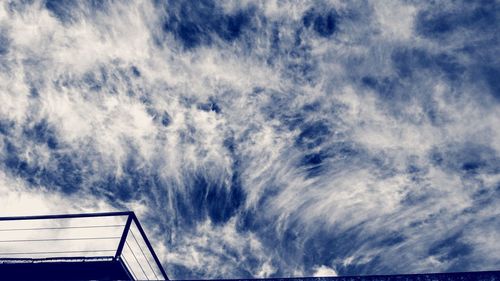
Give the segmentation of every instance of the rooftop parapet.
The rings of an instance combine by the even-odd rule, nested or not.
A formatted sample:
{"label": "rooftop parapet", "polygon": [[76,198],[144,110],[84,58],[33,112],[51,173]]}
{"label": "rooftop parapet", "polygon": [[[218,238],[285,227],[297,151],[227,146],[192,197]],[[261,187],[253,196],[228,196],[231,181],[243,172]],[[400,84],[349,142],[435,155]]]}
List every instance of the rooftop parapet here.
{"label": "rooftop parapet", "polygon": [[4,277],[8,274],[20,279],[44,279],[44,273],[48,279],[74,279],[82,279],[82,274],[90,279],[119,279],[146,280],[169,280],[155,252],[135,214],[131,212],[114,212],[111,213],[75,214],[14,217],[0,217],[0,272]]}

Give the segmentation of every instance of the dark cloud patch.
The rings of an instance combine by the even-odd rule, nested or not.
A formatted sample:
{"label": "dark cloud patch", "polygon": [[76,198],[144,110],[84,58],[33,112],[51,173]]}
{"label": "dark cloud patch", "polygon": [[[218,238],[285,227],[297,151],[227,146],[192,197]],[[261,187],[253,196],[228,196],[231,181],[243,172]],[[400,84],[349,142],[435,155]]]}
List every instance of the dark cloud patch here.
{"label": "dark cloud patch", "polygon": [[14,144],[8,140],[4,140],[3,145],[3,151],[2,155],[4,164],[6,169],[11,171],[15,174],[19,174],[21,175],[28,174],[33,174],[33,169],[30,168],[25,160],[21,159],[19,155],[21,150]]}
{"label": "dark cloud patch", "polygon": [[303,148],[311,149],[319,146],[323,143],[328,140],[331,132],[328,124],[324,121],[319,120],[304,124],[301,127],[301,131],[295,140],[295,143],[298,147]]}
{"label": "dark cloud patch", "polygon": [[[387,77],[363,76],[360,82],[366,87],[375,90],[380,96],[384,101],[393,102],[400,101],[404,101],[409,99],[409,93],[400,91],[401,86],[398,80],[393,78]],[[402,66],[404,75],[407,75],[406,69],[407,71],[406,64]]]}
{"label": "dark cloud patch", "polygon": [[412,181],[419,182],[421,182],[423,177],[427,174],[428,170],[426,166],[422,166],[415,163],[409,163],[406,168],[406,172]]}
{"label": "dark cloud patch", "polygon": [[31,98],[35,98],[39,97],[39,92],[37,88],[35,87],[31,87],[30,90],[30,96]]}
{"label": "dark cloud patch", "polygon": [[[428,71],[432,73],[441,74],[445,77],[451,80],[458,80],[465,70],[465,67],[459,63],[457,58],[451,54],[441,53],[436,55],[428,53],[426,50],[413,48],[412,49],[404,48],[398,48],[392,53],[391,58],[394,67],[399,77],[404,79],[407,78],[413,78],[414,75],[424,71]],[[368,84],[372,81],[366,81]]]}
{"label": "dark cloud patch", "polygon": [[15,126],[15,122],[7,120],[0,119],[0,134],[5,135],[11,134],[10,133],[14,127]]}
{"label": "dark cloud patch", "polygon": [[[498,22],[498,18],[499,8],[495,1],[482,1],[481,4],[464,2],[455,6],[450,10],[439,7],[434,7],[430,9],[422,11],[418,14],[415,27],[418,34],[431,39],[444,39],[458,30],[465,29],[473,30],[482,34],[492,30]],[[478,34],[473,35],[477,36]]]}
{"label": "dark cloud patch", "polygon": [[391,232],[380,235],[379,237],[375,237],[374,241],[376,241],[375,243],[380,247],[391,247],[402,243],[409,239],[402,234],[397,232],[389,233]]}
{"label": "dark cloud patch", "polygon": [[102,90],[106,85],[107,81],[107,77],[106,73],[102,68],[100,72],[99,70],[99,73],[91,72],[86,73],[83,77],[83,81],[90,91],[92,91],[97,92]]}
{"label": "dark cloud patch", "polygon": [[199,275],[199,279],[201,279],[204,275],[199,272],[195,272],[190,268],[181,264],[175,263],[169,263],[168,265],[168,269],[169,279],[171,275],[172,276],[186,276],[187,279],[196,279],[196,276]]}
{"label": "dark cloud patch", "polygon": [[268,216],[265,212],[261,212],[271,207],[274,199],[278,196],[283,189],[283,186],[278,186],[272,179],[268,179],[266,185],[258,199],[258,201],[251,208],[243,208],[238,212],[236,228],[239,231],[244,233],[249,231],[261,233],[261,238],[265,240],[263,242],[272,244],[277,243],[276,239],[276,235],[274,227],[276,222],[272,216]]}
{"label": "dark cloud patch", "polygon": [[301,84],[307,84],[305,83],[313,84],[317,80],[318,76],[318,71],[317,67],[318,63],[314,58],[311,53],[312,49],[310,45],[304,44],[300,44],[302,45],[295,46],[290,50],[286,58],[286,67],[284,71],[284,76],[290,78],[294,83]]}
{"label": "dark cloud patch", "polygon": [[133,66],[131,68],[132,74],[136,77],[141,77],[141,73],[138,68],[139,67]]}
{"label": "dark cloud patch", "polygon": [[372,76],[365,76],[361,78],[361,83],[365,86],[369,88],[376,89],[376,86],[377,88],[379,82],[378,82],[377,78],[376,78]]}
{"label": "dark cloud patch", "polygon": [[423,187],[417,190],[408,190],[400,202],[402,205],[407,206],[417,206],[424,203],[428,200],[432,199],[436,194],[435,193],[431,188],[427,187]]}
{"label": "dark cloud patch", "polygon": [[500,197],[500,184],[495,188],[487,186],[481,186],[472,194],[471,199],[473,199],[473,204],[469,207],[464,209],[463,214],[465,215],[472,214],[476,214],[485,208],[485,206],[490,206],[488,205],[494,206],[499,203]]}
{"label": "dark cloud patch", "polygon": [[244,202],[246,197],[241,181],[236,163],[235,170],[228,179],[218,180],[211,179],[202,173],[197,173],[190,175],[186,182],[188,185],[185,193],[174,194],[175,198],[176,209],[178,213],[177,222],[183,227],[187,227],[194,226],[198,222],[208,219],[213,223],[217,225],[226,223],[232,217],[236,214]]}
{"label": "dark cloud patch", "polygon": [[281,36],[280,31],[280,25],[277,23],[273,23],[271,29],[271,34],[269,38],[270,44],[270,52],[269,57],[267,62],[272,65],[280,55],[280,51],[282,43],[280,37]]}
{"label": "dark cloud patch", "polygon": [[239,11],[233,15],[227,16],[221,24],[217,26],[216,31],[218,35],[222,38],[227,41],[232,41],[239,38],[244,29],[250,22],[250,18],[251,16],[249,12]]}
{"label": "dark cloud patch", "polygon": [[0,30],[0,56],[6,55],[8,53],[10,45],[10,41],[8,37],[5,33]]}
{"label": "dark cloud patch", "polygon": [[211,45],[216,37],[229,43],[240,38],[245,31],[251,27],[251,23],[255,13],[255,9],[242,9],[228,14],[224,12],[222,7],[218,6],[217,2],[211,1],[202,1],[194,3],[187,1],[173,1],[166,4],[167,18],[163,26],[163,30],[173,34],[176,39],[179,40],[186,49],[191,49],[203,45]]}
{"label": "dark cloud patch", "polygon": [[27,139],[39,144],[46,144],[49,149],[57,149],[59,144],[58,143],[57,135],[53,127],[49,124],[47,120],[43,119],[42,120],[32,125],[25,127],[23,131],[24,135]]}
{"label": "dark cloud patch", "polygon": [[324,162],[329,156],[328,154],[322,151],[317,152],[304,155],[299,164],[301,166],[302,166],[306,167],[307,177],[311,177],[318,176],[325,169],[324,166]]}
{"label": "dark cloud patch", "polygon": [[213,206],[211,209],[210,216],[213,222],[218,223],[223,223],[228,221],[232,217],[233,217],[243,204],[245,202],[246,196],[238,172],[233,172],[233,175],[231,177],[231,184],[228,191],[224,192],[223,196],[219,196],[220,192],[214,193],[209,199],[217,200],[221,197],[226,199],[226,203],[221,206]]}
{"label": "dark cloud patch", "polygon": [[[164,185],[156,174],[154,169],[150,169],[147,165],[143,165],[139,159],[132,154],[129,154],[127,161],[122,165],[123,175],[118,177],[114,174],[110,174],[103,178],[106,179],[96,184],[96,191],[101,190],[112,191],[106,195],[110,197],[109,199],[113,201],[119,200],[123,202],[140,199],[143,196],[147,198],[151,197],[151,192],[162,189],[160,188]],[[152,200],[153,202],[157,200]]]}
{"label": "dark cloud patch", "polygon": [[491,94],[498,100],[500,100],[500,66],[484,66],[482,69],[482,73],[485,81],[489,89]]}
{"label": "dark cloud patch", "polygon": [[[360,159],[364,159],[368,157],[361,149],[357,148],[355,144],[350,142],[343,142],[339,141],[325,146],[321,150],[314,149],[304,154],[298,163],[298,167],[304,168],[307,178],[317,177],[328,171],[332,172],[348,167],[356,162]],[[366,163],[370,162],[366,159]]]}
{"label": "dark cloud patch", "polygon": [[75,21],[82,16],[93,15],[98,12],[104,11],[107,6],[107,0],[91,0],[87,1],[69,0],[45,0],[44,5],[47,10],[55,17],[60,21],[65,24],[69,24]]}
{"label": "dark cloud patch", "polygon": [[306,113],[314,113],[318,112],[321,108],[321,103],[319,102],[310,102],[312,103],[307,103],[302,106],[302,110]]}
{"label": "dark cloud patch", "polygon": [[457,58],[451,54],[442,53],[433,57],[434,68],[435,67],[443,73],[448,79],[452,80],[459,80],[461,76],[465,71],[465,67],[459,63]]}
{"label": "dark cloud patch", "polygon": [[[61,142],[53,125],[43,118],[39,121],[23,125],[21,133],[23,141],[19,142],[12,141],[17,137],[10,133],[11,129],[7,127],[6,137],[4,140],[4,147],[1,160],[6,171],[21,178],[34,187],[39,186],[44,186],[51,190],[57,191],[68,194],[76,192],[82,187],[85,182],[85,178],[94,171],[89,170],[89,155],[85,154],[79,154],[75,151],[68,149],[65,143]],[[38,152],[38,148],[49,150],[48,159]]]}
{"label": "dark cloud patch", "polygon": [[222,111],[218,103],[213,100],[210,100],[209,102],[203,103],[198,104],[197,108],[203,111],[210,112],[210,111],[214,112],[218,114]]}
{"label": "dark cloud patch", "polygon": [[32,5],[35,1],[36,0],[19,0],[21,1],[16,1],[8,2],[8,8],[10,12],[24,12],[24,11],[28,6]]}
{"label": "dark cloud patch", "polygon": [[224,139],[223,144],[223,145],[233,156],[236,151],[236,148],[237,144],[235,138],[232,136],[229,137]]}
{"label": "dark cloud patch", "polygon": [[[333,235],[327,231],[322,230],[306,239],[304,242],[302,250],[303,250],[302,257],[302,264],[307,268],[311,268],[318,264],[321,264],[332,260],[344,251],[346,246],[340,245],[340,241],[347,242],[345,238],[341,237],[343,235]],[[354,247],[355,241],[355,237],[351,237],[353,238],[349,244]],[[301,237],[305,234],[300,234]]]}
{"label": "dark cloud patch", "polygon": [[258,210],[252,209],[248,209],[244,208],[246,209],[242,209],[238,217],[237,218],[237,222],[236,227],[238,231],[243,233],[247,231],[255,231],[261,229],[265,223],[260,220],[259,218],[259,214]]}
{"label": "dark cloud patch", "polygon": [[41,179],[40,183],[45,186],[51,187],[55,186],[59,188],[61,192],[68,193],[73,193],[78,191],[84,179],[82,170],[83,168],[76,155],[70,155],[63,153],[56,153],[53,158],[56,165],[52,166],[50,169],[42,170]]}
{"label": "dark cloud patch", "polygon": [[49,164],[42,164],[37,162],[37,159],[33,160],[28,160],[22,155],[23,149],[7,141],[4,148],[3,161],[6,169],[13,174],[22,178],[34,187],[42,185],[50,189],[69,194],[73,193],[79,190],[83,181],[82,165],[77,159],[76,155],[58,152],[55,152],[51,155]]}
{"label": "dark cloud patch", "polygon": [[442,148],[435,148],[430,154],[430,159],[434,165],[442,167],[447,170],[460,173],[471,175],[479,173],[485,173],[494,174],[500,172],[500,158],[495,150],[490,147],[473,143],[467,143],[460,145],[457,144]]}
{"label": "dark cloud patch", "polygon": [[312,28],[319,36],[327,38],[332,36],[337,30],[338,20],[338,15],[335,10],[323,11],[318,11],[314,9],[311,9],[304,14],[302,20],[304,27],[308,28]]}
{"label": "dark cloud patch", "polygon": [[416,28],[418,33],[426,37],[437,38],[444,36],[453,31],[457,27],[455,23],[456,19],[454,18],[452,14],[443,14],[433,15],[429,12],[423,12],[418,15],[417,27]]}
{"label": "dark cloud patch", "polygon": [[168,112],[166,111],[159,111],[150,106],[147,106],[146,109],[147,113],[151,116],[153,117],[153,121],[164,127],[168,127],[172,122],[172,118]]}
{"label": "dark cloud patch", "polygon": [[[282,261],[291,260],[296,261],[297,265],[304,266],[304,268],[311,269],[319,264],[331,264],[336,260],[349,257],[359,249],[365,245],[378,243],[377,247],[384,247],[380,244],[386,239],[395,245],[405,238],[393,233],[386,234],[382,234],[372,239],[367,239],[366,234],[362,234],[362,224],[351,228],[340,231],[333,231],[322,226],[312,229],[305,229],[298,223],[291,223],[287,228],[283,234],[284,236],[279,238],[280,253],[282,253]],[[388,268],[383,265],[381,257],[377,256],[366,259],[365,263],[354,263],[343,265],[339,261],[336,267],[338,275],[355,275],[366,274],[374,269],[379,270],[388,274],[393,273],[398,269],[392,268]],[[284,273],[279,268],[276,276],[283,276]],[[266,236],[272,236],[272,233]],[[309,274],[313,274],[312,270]]]}
{"label": "dark cloud patch", "polygon": [[306,120],[306,116],[300,113],[287,113],[280,116],[281,120],[286,127],[290,130],[294,130],[301,126]]}
{"label": "dark cloud patch", "polygon": [[[298,110],[292,110],[291,108],[293,104],[293,99],[289,97],[284,93],[271,93],[269,96],[269,102],[263,106],[262,106],[261,110],[265,116],[269,119],[277,119],[281,121],[288,129],[293,130],[302,124],[305,120],[306,116]],[[281,109],[284,108],[290,108],[290,110],[283,112]]]}
{"label": "dark cloud patch", "polygon": [[439,108],[435,101],[431,100],[426,100],[428,101],[424,101],[423,106],[424,108],[424,112],[426,115],[431,124],[438,127],[443,125],[450,121],[448,116],[443,112]]}
{"label": "dark cloud patch", "polygon": [[161,124],[166,127],[172,122],[172,118],[171,117],[168,113],[168,112],[165,111],[161,116]]}
{"label": "dark cloud patch", "polygon": [[393,65],[399,77],[404,78],[408,78],[412,76],[415,66],[420,67],[418,68],[426,67],[430,65],[430,61],[425,51],[419,50],[409,50],[405,48],[401,49],[397,49],[392,53],[391,58]]}
{"label": "dark cloud patch", "polygon": [[473,248],[464,241],[462,232],[458,232],[442,240],[440,240],[431,245],[428,251],[429,255],[437,257],[440,261],[445,262],[449,262],[452,264],[448,270],[458,270],[461,266],[463,271],[463,269],[466,264],[467,256],[473,253]]}
{"label": "dark cloud patch", "polygon": [[73,19],[72,11],[76,4],[77,4],[76,1],[63,1],[51,0],[47,0],[45,3],[45,8],[50,11],[53,15],[63,22],[71,22],[74,18]]}

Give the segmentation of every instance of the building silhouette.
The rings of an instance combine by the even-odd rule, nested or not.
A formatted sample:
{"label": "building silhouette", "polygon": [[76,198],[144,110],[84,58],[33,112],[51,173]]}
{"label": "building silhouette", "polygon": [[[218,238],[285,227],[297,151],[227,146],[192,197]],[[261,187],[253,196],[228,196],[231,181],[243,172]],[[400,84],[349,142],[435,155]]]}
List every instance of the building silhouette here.
{"label": "building silhouette", "polygon": [[155,252],[135,214],[131,212],[106,213],[57,215],[18,217],[6,217],[0,218],[0,280],[169,280]]}

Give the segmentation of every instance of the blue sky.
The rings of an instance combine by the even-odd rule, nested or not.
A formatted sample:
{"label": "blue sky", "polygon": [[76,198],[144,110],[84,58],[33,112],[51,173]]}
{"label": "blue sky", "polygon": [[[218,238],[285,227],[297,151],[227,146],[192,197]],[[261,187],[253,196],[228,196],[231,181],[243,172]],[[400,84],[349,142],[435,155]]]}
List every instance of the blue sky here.
{"label": "blue sky", "polygon": [[148,229],[170,278],[217,278],[410,273],[499,269],[500,257],[500,81],[498,1],[202,1],[30,1],[7,1],[0,4],[0,211],[3,215],[128,210],[135,210]]}

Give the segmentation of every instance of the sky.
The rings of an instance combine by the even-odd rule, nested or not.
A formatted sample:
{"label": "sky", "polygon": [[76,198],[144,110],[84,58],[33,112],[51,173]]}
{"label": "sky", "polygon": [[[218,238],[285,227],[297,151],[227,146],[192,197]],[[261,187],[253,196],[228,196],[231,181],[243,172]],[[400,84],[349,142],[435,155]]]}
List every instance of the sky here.
{"label": "sky", "polygon": [[500,246],[500,3],[496,1],[197,1],[85,1],[23,0],[0,2],[0,215],[17,215],[128,210],[136,211],[171,279],[273,277],[444,272],[500,269]]}

